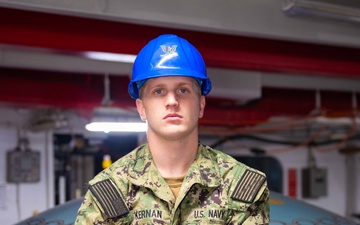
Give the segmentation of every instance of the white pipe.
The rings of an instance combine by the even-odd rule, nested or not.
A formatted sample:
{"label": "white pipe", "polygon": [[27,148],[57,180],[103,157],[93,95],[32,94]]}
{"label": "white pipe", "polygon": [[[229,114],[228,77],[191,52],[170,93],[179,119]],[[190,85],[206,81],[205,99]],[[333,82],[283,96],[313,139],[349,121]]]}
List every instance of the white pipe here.
{"label": "white pipe", "polygon": [[66,202],[66,180],[65,176],[60,176],[59,179],[59,188],[58,186],[59,194],[59,203],[60,205]]}
{"label": "white pipe", "polygon": [[346,172],[346,184],[345,188],[346,198],[345,212],[347,217],[351,218],[356,209],[356,198],[353,197],[356,196],[356,182],[357,184],[356,177],[356,157],[354,157],[354,154],[350,154],[346,156],[345,170]]}

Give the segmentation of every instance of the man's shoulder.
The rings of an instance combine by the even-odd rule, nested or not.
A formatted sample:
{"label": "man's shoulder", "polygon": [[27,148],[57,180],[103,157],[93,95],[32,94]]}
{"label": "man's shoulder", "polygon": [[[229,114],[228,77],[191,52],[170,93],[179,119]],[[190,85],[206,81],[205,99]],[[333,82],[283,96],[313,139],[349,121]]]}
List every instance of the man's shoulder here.
{"label": "man's shoulder", "polygon": [[[214,166],[217,167],[221,177],[226,184],[233,200],[237,200],[241,202],[251,202],[260,197],[261,193],[263,193],[267,188],[266,177],[265,173],[264,173],[241,162],[240,162],[231,156],[225,153],[207,146],[204,146],[204,149],[210,157],[212,161]],[[247,191],[248,187],[252,187],[253,191],[251,192]]]}
{"label": "man's shoulder", "polygon": [[208,146],[204,146],[204,150],[210,155],[212,161],[215,161],[217,165],[218,165],[220,170],[230,170],[235,171],[237,175],[241,175],[243,173],[248,170],[258,173],[264,176],[266,175],[264,173],[241,162],[235,159],[235,158],[228,154],[219,150],[212,148]]}
{"label": "man's shoulder", "polygon": [[[264,173],[241,162],[240,162],[231,156],[218,150],[213,149],[209,147],[205,147],[210,155],[212,155],[212,159],[216,162],[214,165],[218,165],[219,170],[223,180],[226,185],[230,197],[229,208],[231,208],[235,211],[246,211],[250,207],[258,207],[253,209],[261,211],[261,219],[251,218],[255,221],[260,220],[268,221],[269,207],[268,203],[269,195],[269,191],[267,185],[267,179],[265,173]],[[252,203],[257,202],[257,205]]]}

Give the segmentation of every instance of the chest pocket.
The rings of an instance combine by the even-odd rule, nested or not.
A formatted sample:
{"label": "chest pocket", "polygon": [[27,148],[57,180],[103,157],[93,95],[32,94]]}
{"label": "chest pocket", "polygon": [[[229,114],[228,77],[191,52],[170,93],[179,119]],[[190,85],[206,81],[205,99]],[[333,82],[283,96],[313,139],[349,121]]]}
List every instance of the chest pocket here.
{"label": "chest pocket", "polygon": [[120,217],[109,219],[108,218],[109,223],[105,223],[103,224],[112,225],[131,225],[133,220],[133,216],[130,214],[127,215],[122,217]]}
{"label": "chest pocket", "polygon": [[147,219],[142,219],[144,220],[138,220],[133,222],[133,224],[140,225],[167,225],[168,223],[164,221],[156,219],[151,220]]}
{"label": "chest pocket", "polygon": [[189,191],[185,198],[183,200],[180,207],[180,220],[183,221],[179,224],[225,224],[225,223],[229,217],[229,213],[232,212],[228,209],[229,201],[229,197],[226,193],[222,192],[216,187],[211,187],[205,188],[199,184],[195,184]]}
{"label": "chest pocket", "polygon": [[133,219],[133,224],[142,225],[164,225],[169,224],[169,221],[165,221],[165,219],[163,213],[165,213],[161,210],[153,208],[146,208],[148,209],[142,208],[137,211],[131,212],[133,215],[134,221]]}
{"label": "chest pocket", "polygon": [[181,217],[181,221],[183,221],[179,224],[199,225],[197,224],[216,224],[220,225],[221,224],[225,224],[228,217],[229,210],[225,209],[212,209],[207,208],[203,209],[195,209],[191,211],[189,211],[186,215],[182,214]]}
{"label": "chest pocket", "polygon": [[210,225],[208,224],[217,225],[225,225],[225,222],[221,221],[204,220],[203,220],[202,221],[186,222],[181,223],[181,225]]}
{"label": "chest pocket", "polygon": [[225,221],[214,220],[210,219],[201,219],[203,220],[189,221],[184,221],[179,224],[184,225],[210,225],[208,224],[215,225],[224,225],[226,224]]}

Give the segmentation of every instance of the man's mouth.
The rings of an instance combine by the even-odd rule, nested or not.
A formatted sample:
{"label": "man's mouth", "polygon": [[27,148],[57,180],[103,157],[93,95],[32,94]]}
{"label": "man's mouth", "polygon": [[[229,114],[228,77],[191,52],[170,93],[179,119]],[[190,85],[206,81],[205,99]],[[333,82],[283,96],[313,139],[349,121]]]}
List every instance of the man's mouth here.
{"label": "man's mouth", "polygon": [[182,116],[179,116],[181,115],[174,113],[170,113],[172,114],[167,114],[164,118],[164,119],[168,119],[171,118],[169,119],[174,118],[182,118]]}

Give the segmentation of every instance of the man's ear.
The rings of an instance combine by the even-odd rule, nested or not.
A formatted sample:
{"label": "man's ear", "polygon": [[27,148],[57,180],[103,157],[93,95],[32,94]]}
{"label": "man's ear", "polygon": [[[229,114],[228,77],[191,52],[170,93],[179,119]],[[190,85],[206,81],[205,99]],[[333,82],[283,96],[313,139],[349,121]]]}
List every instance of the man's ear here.
{"label": "man's ear", "polygon": [[205,104],[206,106],[205,96],[201,96],[200,99],[200,107],[199,118],[202,118],[204,114]]}
{"label": "man's ear", "polygon": [[146,119],[146,115],[142,100],[138,98],[137,100],[136,98],[136,104],[137,110],[139,114],[142,121],[145,121]]}

